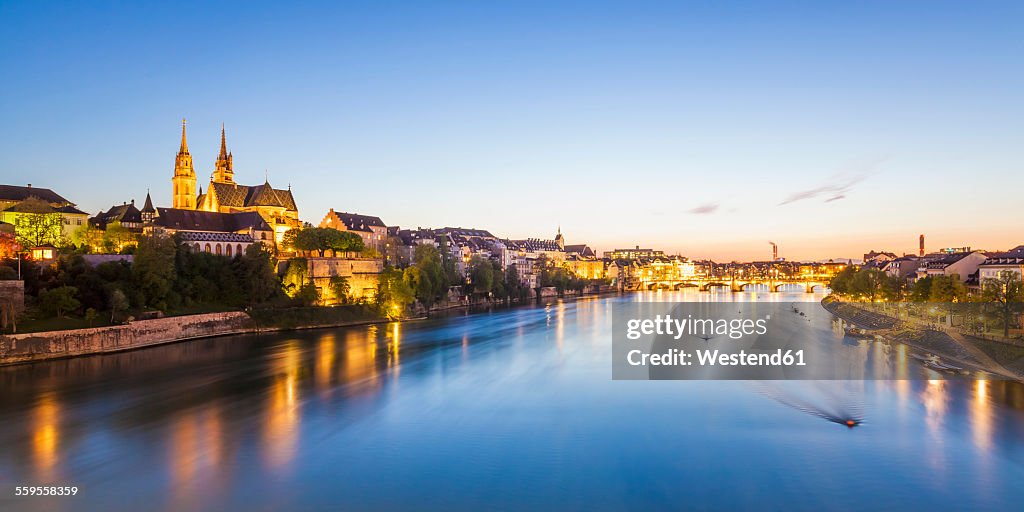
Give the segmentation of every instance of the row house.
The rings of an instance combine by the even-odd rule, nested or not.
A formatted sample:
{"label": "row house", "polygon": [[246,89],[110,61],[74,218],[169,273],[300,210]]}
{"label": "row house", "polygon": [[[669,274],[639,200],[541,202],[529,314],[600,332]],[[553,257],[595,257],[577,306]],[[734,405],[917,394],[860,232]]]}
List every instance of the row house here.
{"label": "row house", "polygon": [[144,205],[141,210],[135,206],[135,200],[118,205],[113,206],[105,212],[101,212],[89,219],[89,225],[105,231],[108,225],[117,224],[133,232],[141,233],[147,225],[152,223],[156,216],[156,212],[149,193],[147,193]]}
{"label": "row house", "polygon": [[1004,272],[1010,272],[1016,274],[1019,280],[1024,274],[1024,251],[1017,252],[1009,251],[1011,252],[993,254],[984,260],[978,267],[978,273],[979,283],[983,284],[986,279],[999,279]]}
{"label": "row house", "polygon": [[[88,222],[88,214],[78,209],[75,204],[50,189],[29,186],[0,185],[0,221],[15,226],[16,231],[28,218],[40,216],[51,217],[55,219],[51,229],[35,233],[31,237],[40,239],[33,242],[53,245],[60,245],[70,241],[78,244],[77,231]],[[19,237],[26,233],[18,233]]]}
{"label": "row house", "polygon": [[346,231],[356,233],[363,239],[364,245],[377,251],[383,253],[385,249],[388,229],[379,217],[343,212],[336,212],[332,207],[320,223],[319,227],[336,229],[340,231]]}
{"label": "row house", "polygon": [[943,275],[948,276],[956,275],[961,282],[967,283],[969,279],[976,276],[980,265],[988,258],[984,251],[974,250],[947,254],[941,254],[935,257],[926,256],[922,261],[921,265],[916,272],[916,277],[920,278]]}

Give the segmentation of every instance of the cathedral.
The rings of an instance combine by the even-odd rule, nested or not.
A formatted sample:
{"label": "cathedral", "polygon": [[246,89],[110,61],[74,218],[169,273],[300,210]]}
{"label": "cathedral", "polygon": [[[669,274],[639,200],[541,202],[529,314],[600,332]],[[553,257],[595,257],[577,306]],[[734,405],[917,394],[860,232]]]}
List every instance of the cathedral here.
{"label": "cathedral", "polygon": [[237,184],[234,179],[233,162],[233,154],[227,151],[225,131],[223,125],[219,156],[215,163],[215,170],[204,193],[201,187],[197,189],[197,180],[192,159],[187,146],[185,121],[183,118],[181,145],[176,157],[173,179],[173,197],[172,204],[175,209],[228,213],[247,212],[256,212],[272,227],[278,243],[287,230],[301,226],[298,216],[297,206],[289,186],[287,190],[273,188],[266,179],[263,185],[249,186]]}

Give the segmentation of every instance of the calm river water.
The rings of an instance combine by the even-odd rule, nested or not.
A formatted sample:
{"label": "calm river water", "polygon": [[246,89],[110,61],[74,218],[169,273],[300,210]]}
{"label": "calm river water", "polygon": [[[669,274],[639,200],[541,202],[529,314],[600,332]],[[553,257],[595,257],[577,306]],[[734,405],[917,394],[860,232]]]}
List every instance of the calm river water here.
{"label": "calm river water", "polygon": [[[611,381],[611,311],[635,300],[738,300],[818,301],[820,294],[686,292],[596,298],[399,324],[201,340],[117,354],[0,368],[0,510],[482,510],[855,509],[1018,509],[1024,501],[1024,386],[1002,381],[939,381],[919,380],[758,383],[738,381]],[[864,424],[852,430],[783,404],[793,396],[815,407],[852,407],[864,417]],[[76,497],[14,497],[15,485],[71,484],[80,488]],[[877,343],[844,341],[871,361],[906,350]],[[845,343],[824,315],[809,315],[808,327],[820,329],[826,342]],[[913,359],[900,356],[901,372],[922,372]]]}

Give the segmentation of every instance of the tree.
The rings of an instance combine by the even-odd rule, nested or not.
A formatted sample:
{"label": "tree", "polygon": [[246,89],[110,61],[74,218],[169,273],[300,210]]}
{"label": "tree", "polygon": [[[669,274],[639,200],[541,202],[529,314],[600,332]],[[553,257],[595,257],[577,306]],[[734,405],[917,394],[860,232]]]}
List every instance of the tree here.
{"label": "tree", "polygon": [[414,251],[413,263],[406,272],[406,278],[413,288],[415,296],[425,307],[429,308],[447,293],[449,282],[446,277],[441,255],[435,246],[428,244],[419,244]]}
{"label": "tree", "polygon": [[167,309],[167,301],[174,299],[171,295],[176,276],[176,268],[175,264],[178,245],[173,238],[160,235],[140,236],[133,261],[132,270],[133,278],[138,289],[141,293],[146,304],[162,310]]}
{"label": "tree", "polygon": [[108,301],[111,313],[111,323],[114,323],[116,315],[118,312],[126,310],[129,306],[128,300],[124,293],[119,289],[116,288],[111,290]]}
{"label": "tree", "polygon": [[470,259],[468,272],[470,279],[470,286],[473,293],[486,296],[492,289],[494,281],[494,276],[493,267],[489,260],[479,255],[475,255]]}
{"label": "tree", "polygon": [[869,301],[873,302],[884,294],[886,287],[886,274],[878,269],[861,269],[855,272],[851,284],[851,291],[856,294],[866,297]]}
{"label": "tree", "polygon": [[372,253],[367,253],[367,257],[371,257],[380,258],[379,254],[375,249],[366,247],[362,238],[358,234],[346,231],[340,231],[329,228],[322,229],[329,229],[334,232],[328,234],[328,240],[329,248],[336,252],[357,253],[368,251],[372,251]]}
{"label": "tree", "polygon": [[15,235],[11,233],[0,231],[0,259],[11,258],[15,256],[17,244]]}
{"label": "tree", "polygon": [[45,290],[40,293],[38,298],[40,309],[50,314],[54,314],[58,317],[63,318],[65,312],[77,309],[82,305],[75,297],[77,294],[78,290],[71,286],[61,286],[61,287]]}
{"label": "tree", "polygon": [[283,237],[283,245],[300,251],[317,252],[320,257],[324,257],[327,250],[338,252],[358,252],[364,249],[363,239],[357,234],[332,228],[309,227],[301,229],[294,229],[287,231]]}
{"label": "tree", "polygon": [[1003,330],[1003,337],[1009,337],[1009,330],[1012,319],[1021,311],[1024,301],[1024,287],[1020,273],[1012,271],[1001,271],[997,277],[984,279],[982,283],[982,300],[991,305],[991,309],[1002,318]]}
{"label": "tree", "polygon": [[63,217],[56,210],[45,201],[35,197],[31,197],[15,205],[14,220],[14,224],[18,242],[25,248],[30,248],[48,244],[56,246],[63,246],[66,242],[63,232]]}
{"label": "tree", "polygon": [[382,313],[392,319],[401,317],[406,307],[416,299],[412,289],[404,278],[404,272],[389,266],[379,274],[378,288],[376,299],[378,307]]}
{"label": "tree", "polygon": [[119,222],[115,222],[108,225],[103,233],[103,247],[107,253],[114,254],[122,253],[128,247],[137,244],[137,234],[124,227]]}
{"label": "tree", "polygon": [[852,285],[853,279],[858,270],[855,266],[847,266],[833,277],[830,282],[828,287],[835,293],[842,295],[847,295],[852,293]]}
{"label": "tree", "polygon": [[263,244],[251,244],[246,250],[243,257],[237,258],[233,261],[234,272],[246,301],[250,305],[266,302],[282,295],[281,281],[278,277],[274,267],[274,260],[271,254]]}
{"label": "tree", "polygon": [[348,302],[348,298],[350,291],[349,277],[345,276],[334,276],[330,278],[329,285],[333,296],[338,302],[343,304]]}
{"label": "tree", "polygon": [[504,277],[504,281],[506,290],[509,297],[515,297],[521,299],[525,298],[528,294],[527,288],[523,285],[519,276],[517,265],[513,264],[505,268]]}
{"label": "tree", "polygon": [[917,279],[911,288],[910,293],[910,300],[914,302],[927,302],[931,299],[932,280],[932,276]]}
{"label": "tree", "polygon": [[103,249],[104,236],[105,232],[89,222],[86,222],[77,228],[72,237],[84,248],[88,250],[84,252],[97,252]]}
{"label": "tree", "polygon": [[933,302],[947,302],[949,303],[962,300],[966,297],[966,289],[957,275],[938,275],[932,277],[930,289],[929,300]]}

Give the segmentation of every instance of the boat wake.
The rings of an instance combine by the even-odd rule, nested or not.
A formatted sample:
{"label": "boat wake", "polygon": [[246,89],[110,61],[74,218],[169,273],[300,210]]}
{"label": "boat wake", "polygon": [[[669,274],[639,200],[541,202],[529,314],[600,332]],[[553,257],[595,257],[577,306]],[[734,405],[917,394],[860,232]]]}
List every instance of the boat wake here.
{"label": "boat wake", "polygon": [[835,381],[799,381],[801,382],[780,383],[758,382],[757,387],[759,393],[781,404],[810,415],[850,428],[862,425],[864,421],[862,392],[853,388],[846,383]]}

